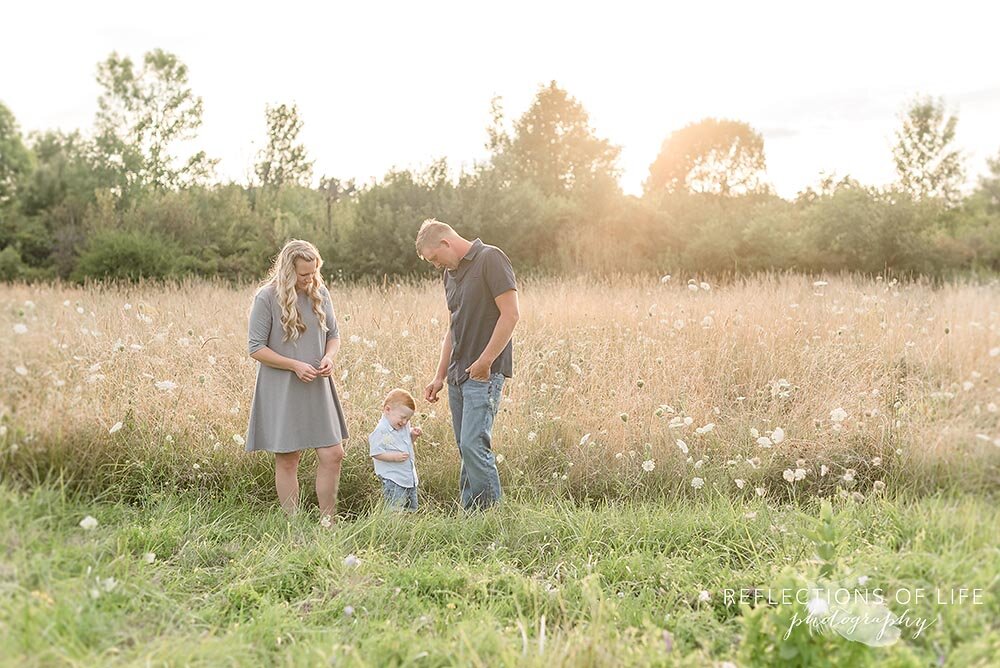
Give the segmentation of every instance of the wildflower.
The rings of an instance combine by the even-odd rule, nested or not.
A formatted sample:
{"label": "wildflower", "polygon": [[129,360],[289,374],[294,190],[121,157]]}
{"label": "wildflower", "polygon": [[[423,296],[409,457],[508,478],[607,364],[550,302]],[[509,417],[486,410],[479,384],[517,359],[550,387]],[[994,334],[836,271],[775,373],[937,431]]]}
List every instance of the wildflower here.
{"label": "wildflower", "polygon": [[784,431],[781,427],[777,427],[771,434],[771,441],[775,444],[779,444],[785,439],[785,435]]}
{"label": "wildflower", "polygon": [[683,329],[684,328],[686,324],[685,320],[681,319],[678,319],[674,321],[673,325],[674,329],[679,331]]}
{"label": "wildflower", "polygon": [[26,325],[22,323],[17,323],[13,326],[13,330],[15,334],[23,334],[27,333],[28,329]]}
{"label": "wildflower", "polygon": [[995,357],[1000,356],[1000,347],[995,347],[990,349],[989,353],[990,357]]}
{"label": "wildflower", "polygon": [[863,575],[858,577],[858,584],[862,586],[866,585],[869,580],[869,576]]}
{"label": "wildflower", "polygon": [[757,496],[762,497],[766,494],[766,489],[763,487],[755,487],[755,492]]}
{"label": "wildflower", "polygon": [[344,608],[343,612],[346,617],[352,617],[354,614],[354,608],[349,605]]}
{"label": "wildflower", "polygon": [[15,373],[21,376],[26,376],[28,375],[28,371],[26,367],[22,365],[19,365],[15,367]]}
{"label": "wildflower", "polygon": [[698,600],[701,602],[706,602],[710,601],[710,594],[707,590],[703,590],[699,593]]}
{"label": "wildflower", "polygon": [[698,286],[696,283],[692,282],[687,285],[689,290],[693,292],[697,292],[698,290]]}
{"label": "wildflower", "polygon": [[655,467],[655,461],[650,459],[643,461],[642,466],[643,470],[647,472],[653,471]]}
{"label": "wildflower", "polygon": [[751,520],[756,518],[757,514],[755,511],[750,511],[746,513],[745,513],[744,517]]}
{"label": "wildflower", "polygon": [[711,290],[711,286],[706,282],[700,282],[699,287],[703,290],[707,291]]}
{"label": "wildflower", "polygon": [[497,464],[503,463],[506,457],[502,454],[498,454],[495,456],[495,460]]}
{"label": "wildflower", "polygon": [[352,335],[348,338],[351,344],[356,344],[360,342],[361,341],[361,337],[357,335]]}
{"label": "wildflower", "polygon": [[714,322],[713,318],[709,315],[706,315],[701,322],[701,326],[704,328],[710,328],[713,326]]}
{"label": "wildflower", "polygon": [[882,461],[881,457],[875,457],[871,460],[871,464],[874,466],[880,466],[882,462]]}
{"label": "wildflower", "polygon": [[526,437],[529,442],[534,442],[537,438],[537,433],[533,431],[530,431],[527,435]]}
{"label": "wildflower", "polygon": [[578,375],[582,375],[582,370],[580,366],[575,363],[571,363],[570,366],[573,371]]}
{"label": "wildflower", "polygon": [[86,530],[92,530],[98,526],[98,520],[90,515],[88,515],[79,522],[80,527]]}
{"label": "wildflower", "polygon": [[855,491],[850,494],[852,500],[859,503],[864,501],[864,495],[859,492]]}
{"label": "wildflower", "polygon": [[693,418],[689,417],[684,417],[683,420],[683,424],[686,426],[690,426],[693,422]]}
{"label": "wildflower", "polygon": [[813,282],[813,286],[816,287],[823,287],[829,284],[828,283],[828,282],[821,280]]}
{"label": "wildflower", "polygon": [[735,479],[734,482],[739,489],[743,489],[745,485],[745,480],[741,479]]}
{"label": "wildflower", "polygon": [[175,382],[168,380],[162,380],[164,381],[159,381],[154,384],[156,388],[162,391],[170,391],[176,388],[178,386]]}
{"label": "wildflower", "polygon": [[804,479],[806,477],[807,471],[803,468],[796,468],[794,472],[794,480],[797,481]]}
{"label": "wildflower", "polygon": [[770,438],[765,436],[762,436],[757,439],[757,444],[761,447],[768,448],[772,446],[772,442]]}
{"label": "wildflower", "polygon": [[686,455],[689,453],[689,449],[686,443],[682,440],[678,439],[676,443],[681,452]]}
{"label": "wildflower", "polygon": [[157,555],[153,552],[148,552],[143,555],[143,561],[148,564],[154,563]]}
{"label": "wildflower", "polygon": [[117,421],[109,430],[109,434],[114,434],[123,428],[123,424],[121,421]]}
{"label": "wildflower", "polygon": [[704,486],[705,482],[702,477],[694,477],[691,481],[691,486],[695,489],[700,489]]}
{"label": "wildflower", "polygon": [[749,432],[752,438],[757,439],[760,435],[759,431],[755,428],[750,428]]}
{"label": "wildflower", "polygon": [[786,481],[790,483],[794,483],[795,479],[795,472],[790,469],[785,469],[783,472],[783,477]]}
{"label": "wildflower", "polygon": [[668,274],[663,276],[660,279],[661,284],[665,284],[669,282],[672,276]]}
{"label": "wildflower", "polygon": [[325,528],[330,528],[332,525],[332,520],[330,515],[324,515],[321,517],[320,524]]}
{"label": "wildflower", "polygon": [[829,609],[829,605],[826,600],[818,597],[812,599],[807,603],[807,607],[809,614],[816,616],[825,614]]}
{"label": "wildflower", "polygon": [[693,465],[695,469],[699,469],[702,468],[703,464],[703,460],[699,459]]}
{"label": "wildflower", "polygon": [[828,473],[829,469],[826,464],[822,464],[820,468],[820,473],[821,477],[825,476]]}
{"label": "wildflower", "polygon": [[856,472],[854,469],[847,469],[842,476],[843,481],[849,483],[854,481],[854,477]]}
{"label": "wildflower", "polygon": [[586,433],[581,439],[579,442],[579,446],[583,446],[587,444],[587,443],[590,439],[591,435],[591,433]]}
{"label": "wildflower", "polygon": [[245,440],[243,436],[239,434],[235,434],[232,436],[232,440],[237,444],[241,446],[245,445]]}
{"label": "wildflower", "polygon": [[830,420],[836,423],[839,423],[845,420],[848,416],[847,412],[843,408],[839,407],[831,411],[830,416]]}
{"label": "wildflower", "polygon": [[348,554],[344,559],[344,565],[348,567],[354,568],[360,565],[360,560],[353,554]]}
{"label": "wildflower", "polygon": [[885,490],[886,486],[884,482],[880,480],[876,480],[873,484],[873,491],[877,493],[881,492]]}
{"label": "wildflower", "polygon": [[709,423],[705,425],[696,429],[696,434],[703,434],[711,432],[714,428],[714,423]]}

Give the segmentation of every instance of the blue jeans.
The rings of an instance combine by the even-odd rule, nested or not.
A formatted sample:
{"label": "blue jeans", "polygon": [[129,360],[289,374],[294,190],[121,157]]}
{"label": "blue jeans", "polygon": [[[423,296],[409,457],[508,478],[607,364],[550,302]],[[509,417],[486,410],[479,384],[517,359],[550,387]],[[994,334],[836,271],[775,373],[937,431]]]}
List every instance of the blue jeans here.
{"label": "blue jeans", "polygon": [[460,479],[461,502],[465,509],[482,509],[499,502],[502,494],[495,457],[491,449],[493,423],[500,405],[502,388],[505,380],[503,374],[498,372],[491,375],[489,381],[485,382],[470,379],[459,385],[448,384],[448,394],[454,430],[461,460]]}
{"label": "blue jeans", "polygon": [[389,507],[396,510],[401,510],[416,511],[418,506],[417,495],[417,487],[405,487],[401,486],[389,479],[380,477],[382,484],[384,500]]}

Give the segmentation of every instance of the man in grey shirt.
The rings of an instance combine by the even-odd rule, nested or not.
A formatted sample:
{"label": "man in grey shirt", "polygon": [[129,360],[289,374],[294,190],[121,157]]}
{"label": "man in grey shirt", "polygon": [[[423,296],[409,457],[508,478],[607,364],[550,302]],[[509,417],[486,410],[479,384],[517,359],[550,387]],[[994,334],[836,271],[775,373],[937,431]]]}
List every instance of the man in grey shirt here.
{"label": "man in grey shirt", "polygon": [[441,354],[435,378],[425,387],[424,399],[435,403],[446,381],[454,431],[461,458],[460,487],[462,505],[467,509],[484,508],[499,502],[502,495],[495,457],[492,451],[492,426],[499,408],[504,380],[512,376],[512,334],[519,317],[516,281],[510,261],[500,248],[485,244],[479,239],[470,242],[445,223],[431,219],[423,222],[416,239],[416,249],[419,256],[443,271],[444,286],[451,323],[441,345]]}

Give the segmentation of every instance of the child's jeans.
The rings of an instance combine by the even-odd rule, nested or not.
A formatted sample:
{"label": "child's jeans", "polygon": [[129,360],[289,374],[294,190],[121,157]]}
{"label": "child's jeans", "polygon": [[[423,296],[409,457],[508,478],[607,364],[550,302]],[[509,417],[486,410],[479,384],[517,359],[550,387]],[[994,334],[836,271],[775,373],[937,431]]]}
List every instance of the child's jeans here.
{"label": "child's jeans", "polygon": [[417,493],[417,487],[404,487],[399,485],[393,481],[386,478],[380,477],[382,484],[384,500],[389,507],[396,510],[407,510],[411,512],[416,511],[418,506]]}

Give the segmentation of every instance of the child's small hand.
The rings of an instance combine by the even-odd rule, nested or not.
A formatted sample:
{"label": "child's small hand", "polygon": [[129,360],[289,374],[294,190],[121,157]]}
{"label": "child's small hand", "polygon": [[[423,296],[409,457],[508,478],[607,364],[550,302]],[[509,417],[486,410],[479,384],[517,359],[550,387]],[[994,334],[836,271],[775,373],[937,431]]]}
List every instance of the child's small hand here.
{"label": "child's small hand", "polygon": [[417,438],[421,436],[422,434],[422,429],[418,427],[413,427],[410,432],[411,436],[411,438]]}

